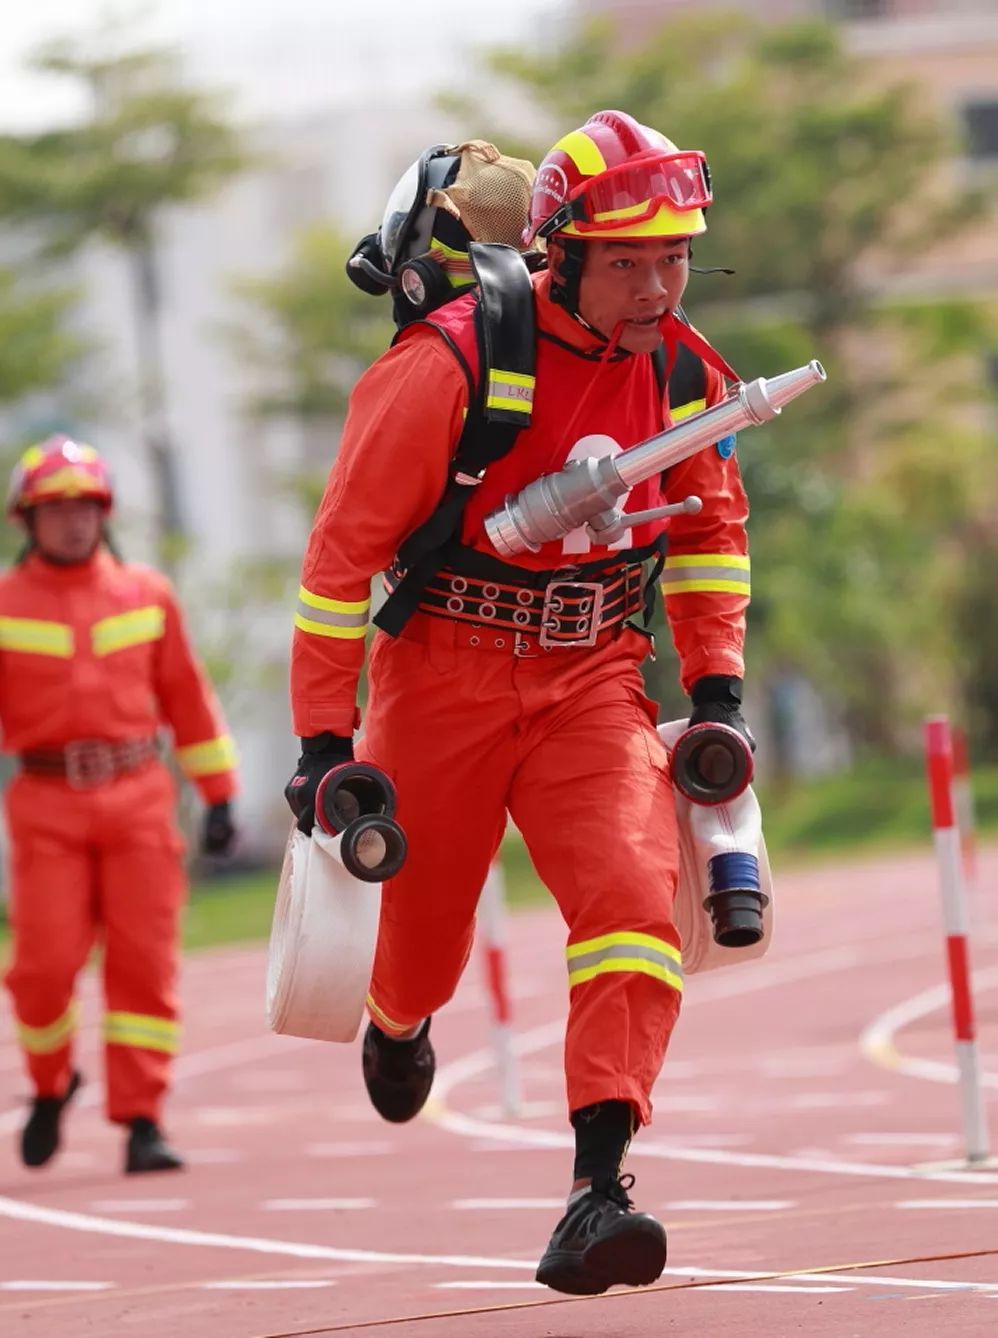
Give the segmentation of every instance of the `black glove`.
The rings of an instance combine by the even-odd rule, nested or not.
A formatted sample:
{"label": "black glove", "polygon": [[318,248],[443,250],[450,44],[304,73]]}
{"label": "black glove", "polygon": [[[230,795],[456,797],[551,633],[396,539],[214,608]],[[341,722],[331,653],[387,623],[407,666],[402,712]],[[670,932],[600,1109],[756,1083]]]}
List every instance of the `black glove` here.
{"label": "black glove", "polygon": [[209,855],[224,856],[230,852],[236,836],[237,831],[232,815],[229,801],[223,801],[209,806],[205,812],[201,843],[202,854]]}
{"label": "black glove", "polygon": [[689,719],[689,726],[705,723],[720,723],[732,727],[744,737],[753,753],[756,748],[756,742],[741,713],[742,691],[742,680],[736,677],[710,675],[696,680],[690,694],[693,706]]}
{"label": "black glove", "polygon": [[314,823],[314,810],[316,791],[321,780],[333,767],[353,760],[353,743],[351,739],[324,732],[313,737],[301,739],[302,751],[295,773],[285,788],[284,793],[292,812],[298,820],[298,829],[307,835],[311,833]]}

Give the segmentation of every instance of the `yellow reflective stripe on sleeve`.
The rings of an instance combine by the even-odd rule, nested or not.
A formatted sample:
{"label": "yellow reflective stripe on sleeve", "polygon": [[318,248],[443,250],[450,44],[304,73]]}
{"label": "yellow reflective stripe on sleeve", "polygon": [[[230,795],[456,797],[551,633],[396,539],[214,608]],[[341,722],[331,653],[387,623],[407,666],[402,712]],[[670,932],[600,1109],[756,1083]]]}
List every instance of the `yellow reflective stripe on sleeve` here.
{"label": "yellow reflective stripe on sleeve", "polygon": [[77,1029],[79,1014],[79,1005],[73,1001],[58,1019],[44,1027],[34,1027],[18,1021],[16,1026],[17,1038],[22,1048],[29,1054],[42,1055],[54,1053],[64,1046]]}
{"label": "yellow reflective stripe on sleeve", "polygon": [[300,585],[298,607],[294,617],[294,625],[301,631],[315,635],[335,638],[358,639],[365,636],[369,619],[370,598],[360,601],[342,601],[314,594],[305,587]]}
{"label": "yellow reflective stripe on sleeve", "polygon": [[488,385],[486,399],[486,408],[500,408],[529,416],[532,410],[535,379],[532,375],[490,368],[488,374]]}
{"label": "yellow reflective stripe on sleeve", "polygon": [[165,608],[159,605],[150,605],[103,619],[94,624],[91,629],[92,648],[96,656],[101,657],[127,648],[161,639],[164,633],[165,621]]}
{"label": "yellow reflective stripe on sleeve", "polygon": [[126,1012],[109,1012],[105,1015],[104,1038],[107,1043],[154,1050],[170,1054],[175,1054],[179,1050],[180,1026],[176,1021],[159,1017]]}
{"label": "yellow reflective stripe on sleeve", "polygon": [[367,1008],[377,1017],[380,1026],[386,1031],[403,1032],[410,1030],[414,1024],[399,1024],[390,1019],[377,1005],[369,993],[366,997]]}
{"label": "yellow reflective stripe on sleeve", "polygon": [[663,595],[668,596],[691,592],[708,593],[729,593],[748,597],[751,592],[750,558],[744,555],[700,553],[672,556],[667,558],[661,584]]}
{"label": "yellow reflective stripe on sleeve", "polygon": [[177,761],[185,775],[191,779],[230,770],[236,766],[238,758],[234,742],[230,735],[226,734],[203,742],[176,749]]}
{"label": "yellow reflective stripe on sleeve", "polygon": [[676,407],[670,407],[670,414],[674,423],[682,420],[694,414],[703,411],[706,407],[705,399],[697,399]]}
{"label": "yellow reflective stripe on sleeve", "polygon": [[554,145],[552,149],[562,151],[569,157],[583,176],[593,176],[606,170],[607,164],[600,150],[594,141],[579,128],[570,132]]}
{"label": "yellow reflective stripe on sleeve", "polygon": [[681,951],[668,942],[649,935],[635,932],[619,932],[569,945],[567,952],[569,980],[570,987],[587,982],[598,975],[623,972],[650,975],[682,993],[683,981]]}
{"label": "yellow reflective stripe on sleeve", "polygon": [[13,617],[0,617],[0,650],[19,651],[62,658],[71,658],[74,652],[73,628],[68,625],[50,621]]}

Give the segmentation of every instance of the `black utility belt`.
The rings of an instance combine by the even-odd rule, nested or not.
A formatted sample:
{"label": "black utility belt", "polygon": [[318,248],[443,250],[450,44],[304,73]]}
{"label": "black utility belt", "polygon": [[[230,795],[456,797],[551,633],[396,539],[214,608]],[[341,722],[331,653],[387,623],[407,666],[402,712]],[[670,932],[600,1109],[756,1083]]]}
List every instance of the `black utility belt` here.
{"label": "black utility belt", "polygon": [[556,573],[543,585],[508,584],[495,580],[486,580],[443,569],[430,580],[417,607],[426,614],[537,636],[540,647],[593,646],[600,632],[644,611],[643,570],[639,565],[622,566],[591,574],[592,580],[581,579],[585,571],[562,578]]}

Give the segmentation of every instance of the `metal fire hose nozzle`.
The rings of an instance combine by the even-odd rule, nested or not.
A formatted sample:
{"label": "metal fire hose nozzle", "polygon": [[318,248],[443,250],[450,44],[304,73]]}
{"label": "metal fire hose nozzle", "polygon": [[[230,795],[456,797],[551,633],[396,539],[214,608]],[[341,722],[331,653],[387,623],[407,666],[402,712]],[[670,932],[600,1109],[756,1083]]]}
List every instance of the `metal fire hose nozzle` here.
{"label": "metal fire hose nozzle", "polygon": [[344,866],[352,876],[363,882],[380,883],[396,875],[404,864],[407,853],[407,841],[403,830],[394,820],[397,804],[395,787],[387,775],[377,767],[364,762],[347,762],[333,768],[320,780],[315,799],[315,819],[320,829],[330,836],[341,836],[339,854]]}
{"label": "metal fire hose nozzle", "polygon": [[746,427],[763,423],[776,417],[785,405],[827,378],[821,364],[816,360],[780,375],[737,384],[724,401],[687,418],[679,424],[617,455],[569,462],[559,473],[543,475],[487,516],[484,525],[491,544],[501,556],[512,557],[527,551],[538,551],[544,543],[554,540],[616,508],[616,501],[637,484],[669,468],[710,445]]}
{"label": "metal fire hose nozzle", "polygon": [[723,723],[706,722],[690,727],[680,736],[671,752],[671,772],[674,785],[691,802],[704,806],[714,806],[726,803],[740,796],[751,782],[754,772],[753,756],[747,740],[734,728]]}

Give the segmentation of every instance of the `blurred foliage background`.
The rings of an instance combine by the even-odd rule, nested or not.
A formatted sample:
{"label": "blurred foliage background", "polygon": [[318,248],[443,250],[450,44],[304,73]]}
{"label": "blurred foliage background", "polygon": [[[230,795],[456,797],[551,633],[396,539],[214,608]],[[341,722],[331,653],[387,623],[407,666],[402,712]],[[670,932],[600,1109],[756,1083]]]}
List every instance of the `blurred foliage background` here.
{"label": "blurred foliage background", "polygon": [[[958,129],[914,81],[898,80],[847,49],[841,28],[826,22],[761,24],[734,12],[672,17],[635,41],[613,20],[567,23],[554,50],[495,49],[482,55],[482,98],[448,96],[446,112],[507,151],[538,161],[550,141],[601,107],[619,107],[708,154],[717,196],[696,262],[732,267],[735,276],[694,276],[685,302],[692,318],[748,380],[821,358],[830,380],[774,425],[743,433],[739,453],[752,505],[753,598],[748,646],[752,709],[764,722],[769,823],[777,848],[820,851],[859,838],[915,838],[929,831],[920,788],[920,719],[942,709],[966,726],[981,780],[983,821],[998,820],[992,801],[998,769],[998,292],[974,285],[953,262],[998,212],[997,178],[966,170]],[[163,211],[208,199],[261,158],[215,91],[189,86],[171,52],[97,44],[53,44],[38,56],[43,68],[80,80],[91,92],[89,118],[68,129],[0,137],[0,404],[59,389],[94,347],[74,318],[74,291],[59,260],[99,236],[115,244],[128,270],[141,381],[143,448],[156,483],[159,556],[169,566],[185,543],[163,390],[158,236]],[[282,480],[300,502],[302,542],[332,454],[352,383],[393,334],[388,307],[353,288],[342,269],[353,242],[333,215],[300,231],[292,251],[263,272],[230,274],[227,318],[215,334],[254,376],[243,410],[249,422],[294,423],[323,445],[313,465]],[[268,562],[255,571],[244,562],[217,584],[229,631],[211,651],[217,676],[236,678],[245,618],[281,607],[296,570]],[[662,654],[649,676],[666,718],[684,710],[671,657]],[[834,762],[810,766],[811,739],[834,738]]]}

